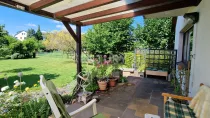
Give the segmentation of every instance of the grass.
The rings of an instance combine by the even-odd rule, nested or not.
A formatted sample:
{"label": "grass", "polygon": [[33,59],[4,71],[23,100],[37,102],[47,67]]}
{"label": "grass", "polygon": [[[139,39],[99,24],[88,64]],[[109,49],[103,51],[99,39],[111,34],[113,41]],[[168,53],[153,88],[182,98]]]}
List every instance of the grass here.
{"label": "grass", "polygon": [[26,81],[26,86],[24,87],[32,87],[32,90],[36,90],[40,89],[40,87],[33,87],[34,86],[32,85],[36,84],[39,79],[39,75],[44,75],[46,79],[50,79],[54,82],[57,87],[61,87],[66,85],[72,81],[76,72],[76,64],[71,59],[67,59],[66,55],[62,55],[62,53],[57,52],[55,53],[45,53],[39,54],[38,53],[37,58],[32,59],[28,59],[8,60],[0,60],[0,73],[1,71],[0,78],[0,87],[6,86],[7,84],[5,80],[4,79],[4,74],[8,74],[8,82],[10,87],[13,88],[14,83],[12,83],[16,80],[19,80],[19,76],[18,78],[17,73],[22,71],[23,73],[22,81]]}

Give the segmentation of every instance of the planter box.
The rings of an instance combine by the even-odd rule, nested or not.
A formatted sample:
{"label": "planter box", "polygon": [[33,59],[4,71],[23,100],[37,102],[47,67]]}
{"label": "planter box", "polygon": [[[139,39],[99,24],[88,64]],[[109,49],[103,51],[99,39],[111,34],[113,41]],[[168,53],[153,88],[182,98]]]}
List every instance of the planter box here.
{"label": "planter box", "polygon": [[168,77],[168,72],[166,71],[158,71],[146,70],[146,78],[148,74],[149,75],[160,76],[165,76],[167,81]]}

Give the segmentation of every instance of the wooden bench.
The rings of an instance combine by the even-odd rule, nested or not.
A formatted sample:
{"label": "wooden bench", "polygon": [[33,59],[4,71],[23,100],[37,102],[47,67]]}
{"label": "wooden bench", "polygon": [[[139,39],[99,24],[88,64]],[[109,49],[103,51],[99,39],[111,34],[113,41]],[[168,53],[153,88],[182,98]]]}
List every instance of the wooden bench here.
{"label": "wooden bench", "polygon": [[146,78],[148,74],[149,75],[160,76],[165,76],[167,81],[168,77],[168,72],[166,71],[156,71],[150,70],[146,70]]}
{"label": "wooden bench", "polygon": [[[165,108],[164,113],[165,118],[167,118],[170,116],[167,116],[167,112],[169,112],[168,109],[169,111],[171,106],[172,109],[177,109],[173,111],[173,113],[176,113],[174,112],[179,111],[179,113],[183,113],[183,114],[178,115],[180,114],[171,114],[176,116],[175,117],[175,118],[178,117],[183,117],[183,115],[184,114],[184,115],[187,115],[185,114],[190,115],[186,117],[191,118],[192,116],[192,118],[196,117],[192,115],[195,115],[193,111],[187,106],[189,105],[185,105],[180,103],[181,104],[177,103],[173,102],[174,103],[169,103],[171,102],[167,100],[171,97],[172,98],[173,98],[181,100],[191,101],[193,99],[192,97],[188,97],[180,96],[172,94],[166,93],[162,93],[162,95],[164,98],[164,110]],[[201,83],[200,86],[204,85],[205,84]],[[176,107],[176,103],[178,107],[178,108]],[[182,106],[180,109],[179,106]],[[192,112],[190,113],[188,113],[188,112]],[[184,112],[187,112],[187,113],[186,113]],[[171,115],[170,113],[169,114]]]}

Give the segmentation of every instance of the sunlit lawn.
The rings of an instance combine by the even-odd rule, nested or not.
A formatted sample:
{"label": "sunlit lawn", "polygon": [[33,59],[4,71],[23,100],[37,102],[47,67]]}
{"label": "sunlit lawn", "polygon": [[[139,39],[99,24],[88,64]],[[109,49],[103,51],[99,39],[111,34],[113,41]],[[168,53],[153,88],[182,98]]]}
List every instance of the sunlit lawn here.
{"label": "sunlit lawn", "polygon": [[62,53],[58,53],[38,54],[36,59],[28,59],[8,60],[0,60],[0,73],[1,71],[0,78],[0,87],[7,85],[6,81],[4,79],[4,74],[8,74],[8,81],[11,89],[12,88],[13,88],[14,83],[12,83],[16,80],[19,80],[19,78],[16,74],[22,70],[23,74],[22,80],[26,82],[26,86],[24,87],[32,87],[32,90],[36,90],[41,88],[39,87],[33,87],[34,83],[35,85],[39,79],[39,75],[44,75],[46,79],[50,79],[54,82],[57,87],[61,87],[66,85],[72,81],[74,76],[76,72],[76,65],[71,59],[67,59],[66,55],[62,55]]}

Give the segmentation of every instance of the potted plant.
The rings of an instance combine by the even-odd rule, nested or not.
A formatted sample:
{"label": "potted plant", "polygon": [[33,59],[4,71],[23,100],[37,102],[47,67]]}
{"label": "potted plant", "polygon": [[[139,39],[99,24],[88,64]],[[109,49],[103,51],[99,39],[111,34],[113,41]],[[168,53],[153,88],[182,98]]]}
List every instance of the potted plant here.
{"label": "potted plant", "polygon": [[114,66],[110,65],[107,69],[106,72],[106,76],[110,77],[109,78],[109,86],[112,87],[116,86],[117,80],[112,74],[114,69]]}
{"label": "potted plant", "polygon": [[99,59],[99,63],[98,61],[96,68],[97,68],[97,74],[98,82],[97,80],[99,87],[99,89],[102,90],[107,90],[107,86],[108,80],[106,75],[106,71],[108,67],[108,64],[104,63],[104,61],[102,57],[100,55]]}

